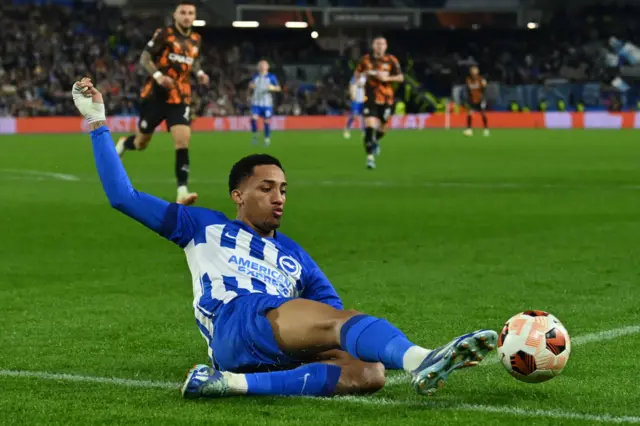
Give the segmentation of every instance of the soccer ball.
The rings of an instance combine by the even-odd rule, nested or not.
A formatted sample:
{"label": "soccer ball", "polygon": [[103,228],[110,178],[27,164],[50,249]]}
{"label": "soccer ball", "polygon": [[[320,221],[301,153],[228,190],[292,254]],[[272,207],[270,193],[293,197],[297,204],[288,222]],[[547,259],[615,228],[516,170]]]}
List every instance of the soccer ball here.
{"label": "soccer ball", "polygon": [[505,368],[512,376],[521,381],[531,383],[541,383],[559,375],[567,363],[571,350],[570,337],[562,323],[554,316],[546,312],[537,310],[531,310],[517,314],[507,321],[499,336],[497,350],[499,359]]}

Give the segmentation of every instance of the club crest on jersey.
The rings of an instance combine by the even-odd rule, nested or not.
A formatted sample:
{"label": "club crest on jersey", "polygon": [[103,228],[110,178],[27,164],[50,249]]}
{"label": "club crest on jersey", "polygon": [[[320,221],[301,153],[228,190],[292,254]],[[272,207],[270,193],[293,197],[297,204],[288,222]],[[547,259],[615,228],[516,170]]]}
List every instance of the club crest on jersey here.
{"label": "club crest on jersey", "polygon": [[296,280],[300,279],[302,268],[299,262],[293,258],[289,256],[281,256],[278,260],[278,267],[290,276]]}

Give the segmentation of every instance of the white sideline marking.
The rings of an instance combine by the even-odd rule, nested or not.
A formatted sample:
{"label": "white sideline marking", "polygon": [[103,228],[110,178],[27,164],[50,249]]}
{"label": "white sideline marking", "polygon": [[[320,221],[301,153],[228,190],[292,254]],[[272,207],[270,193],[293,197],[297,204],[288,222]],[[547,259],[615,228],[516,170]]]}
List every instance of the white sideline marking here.
{"label": "white sideline marking", "polygon": [[467,411],[488,413],[510,415],[524,417],[545,417],[558,419],[577,420],[596,422],[615,423],[619,424],[624,423],[640,424],[640,417],[634,416],[615,416],[607,414],[596,414],[582,413],[559,410],[547,410],[518,408],[506,406],[497,406],[473,404],[449,402],[395,400],[384,398],[372,398],[353,396],[345,396],[343,397],[327,398],[328,401],[347,402],[369,405],[410,406],[419,407],[449,411]]}
{"label": "white sideline marking", "polygon": [[111,384],[128,387],[151,388],[178,389],[180,385],[178,383],[163,381],[137,380],[133,379],[114,378],[57,373],[40,372],[36,371],[8,370],[0,370],[0,376],[9,377],[19,377],[34,378],[57,381],[90,382],[90,383]]}
{"label": "white sideline marking", "polygon": [[[340,403],[351,403],[369,405],[405,406],[421,407],[449,411],[467,411],[509,415],[523,417],[546,417],[550,418],[611,423],[631,423],[640,424],[640,417],[632,416],[615,416],[607,414],[597,414],[581,413],[558,410],[546,410],[517,408],[505,406],[497,406],[461,403],[450,402],[395,400],[384,398],[349,396],[330,398],[320,398],[323,402]],[[11,377],[25,377],[56,381],[66,381],[117,385],[125,387],[141,388],[178,389],[181,384],[175,382],[142,380],[89,376],[30,371],[0,370],[0,376]]]}
{"label": "white sideline marking", "polygon": [[16,174],[29,175],[42,178],[50,178],[58,180],[69,181],[79,181],[80,179],[76,176],[68,174],[57,173],[53,172],[49,172],[33,170],[21,169],[1,169],[0,171],[10,174]]}
{"label": "white sideline marking", "polygon": [[[571,339],[572,346],[582,345],[598,341],[605,341],[628,335],[636,334],[640,333],[640,325],[635,325],[631,326],[628,326],[582,335]],[[388,377],[385,386],[394,386],[407,383],[410,381],[410,377],[406,374],[401,373]],[[488,358],[479,365],[481,366],[497,364],[500,363],[495,352],[491,352],[490,358]]]}

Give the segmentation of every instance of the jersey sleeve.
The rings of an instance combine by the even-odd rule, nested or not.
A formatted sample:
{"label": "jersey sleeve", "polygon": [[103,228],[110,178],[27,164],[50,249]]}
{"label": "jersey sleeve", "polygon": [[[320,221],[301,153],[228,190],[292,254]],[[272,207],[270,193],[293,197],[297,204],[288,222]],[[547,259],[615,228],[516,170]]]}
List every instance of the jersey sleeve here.
{"label": "jersey sleeve", "polygon": [[391,55],[391,70],[390,75],[398,75],[402,74],[402,69],[400,64],[398,60],[395,56]]}
{"label": "jersey sleeve", "polygon": [[306,299],[324,303],[339,310],[343,310],[343,304],[336,290],[317,264],[309,257],[306,265],[309,270],[305,277],[305,285],[301,297]]}
{"label": "jersey sleeve", "polygon": [[149,52],[152,56],[156,56],[160,54],[165,46],[165,42],[167,34],[166,28],[157,28],[153,36],[147,43],[143,51]]}
{"label": "jersey sleeve", "polygon": [[192,240],[199,241],[204,241],[205,237],[206,227],[213,224],[225,223],[229,220],[222,213],[204,208],[180,205],[176,203],[170,203],[167,208],[159,231],[160,235],[176,244],[182,248],[186,247]]}
{"label": "jersey sleeve", "polygon": [[154,231],[159,232],[169,204],[168,202],[148,194],[136,190],[132,185],[115,149],[113,140],[107,127],[103,126],[90,132],[92,143],[95,163],[105,193],[112,207],[132,218]]}
{"label": "jersey sleeve", "polygon": [[366,72],[367,70],[367,56],[363,56],[358,64],[356,65],[355,72],[360,73]]}
{"label": "jersey sleeve", "polygon": [[269,76],[270,80],[270,83],[275,86],[279,86],[279,83],[276,76],[274,74],[270,74]]}

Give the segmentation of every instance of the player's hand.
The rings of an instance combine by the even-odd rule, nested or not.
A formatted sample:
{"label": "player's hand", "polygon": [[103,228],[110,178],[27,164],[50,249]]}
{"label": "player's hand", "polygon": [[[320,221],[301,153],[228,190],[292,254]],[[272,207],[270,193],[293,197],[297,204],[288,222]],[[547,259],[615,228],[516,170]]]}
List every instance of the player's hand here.
{"label": "player's hand", "polygon": [[102,95],[93,85],[93,84],[89,78],[83,78],[82,80],[74,83],[72,90],[72,97],[75,105],[82,116],[86,119],[88,123],[92,123],[106,120],[104,101]]}
{"label": "player's hand", "polygon": [[175,82],[171,77],[165,75],[161,75],[156,78],[156,82],[161,86],[165,88],[170,88],[174,86]]}
{"label": "player's hand", "polygon": [[198,79],[200,84],[207,86],[208,86],[210,82],[210,78],[206,73],[202,72],[198,74]]}

